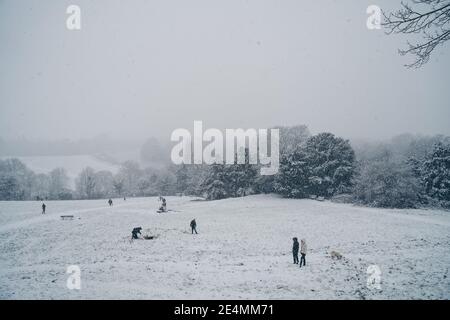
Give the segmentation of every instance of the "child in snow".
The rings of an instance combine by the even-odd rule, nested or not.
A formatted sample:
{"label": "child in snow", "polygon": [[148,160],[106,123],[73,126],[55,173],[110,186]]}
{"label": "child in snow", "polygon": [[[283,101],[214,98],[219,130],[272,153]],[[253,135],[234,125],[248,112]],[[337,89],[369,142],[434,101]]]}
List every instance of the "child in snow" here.
{"label": "child in snow", "polygon": [[301,246],[300,251],[301,255],[300,262],[299,266],[301,267],[303,261],[303,266],[307,265],[306,264],[306,260],[305,258],[307,250],[307,247],[305,239],[302,239],[301,242]]}
{"label": "child in snow", "polygon": [[299,248],[299,244],[298,239],[299,238],[295,237],[293,239],[293,245],[292,252],[293,254],[294,264],[298,264],[299,262],[298,256]]}
{"label": "child in snow", "polygon": [[193,219],[190,224],[191,230],[193,235],[194,231],[195,231],[196,234],[198,234],[196,228],[196,221],[197,220]]}

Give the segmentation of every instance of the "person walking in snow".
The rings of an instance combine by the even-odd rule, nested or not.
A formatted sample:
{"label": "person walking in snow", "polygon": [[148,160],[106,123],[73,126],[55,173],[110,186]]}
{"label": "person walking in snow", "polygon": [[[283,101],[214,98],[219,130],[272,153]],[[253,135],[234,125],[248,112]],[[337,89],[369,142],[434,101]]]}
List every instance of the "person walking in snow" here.
{"label": "person walking in snow", "polygon": [[303,266],[307,265],[306,264],[306,260],[305,258],[307,250],[307,247],[305,239],[302,239],[301,242],[301,246],[300,251],[301,255],[300,262],[299,266],[301,267],[303,262]]}
{"label": "person walking in snow", "polygon": [[46,208],[46,206],[44,202],[42,205],[42,214],[45,214]]}
{"label": "person walking in snow", "polygon": [[109,206],[112,206],[113,204],[113,203],[112,199],[109,199],[108,202]]}
{"label": "person walking in snow", "polygon": [[298,254],[299,252],[299,244],[298,239],[299,238],[295,237],[293,239],[293,246],[292,250],[294,262],[294,264],[298,264],[299,262]]}
{"label": "person walking in snow", "polygon": [[195,231],[195,234],[198,234],[196,229],[197,223],[196,225],[196,221],[194,218],[190,223],[190,224],[192,235]]}

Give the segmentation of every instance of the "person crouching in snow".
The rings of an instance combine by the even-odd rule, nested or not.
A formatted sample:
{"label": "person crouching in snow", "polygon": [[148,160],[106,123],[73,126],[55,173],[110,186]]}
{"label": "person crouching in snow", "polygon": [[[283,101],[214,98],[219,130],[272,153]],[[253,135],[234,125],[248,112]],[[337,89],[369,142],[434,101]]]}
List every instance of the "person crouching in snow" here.
{"label": "person crouching in snow", "polygon": [[298,256],[299,250],[299,244],[298,239],[299,238],[295,237],[293,239],[293,246],[292,250],[294,262],[294,264],[298,264],[299,262]]}
{"label": "person crouching in snow", "polygon": [[303,262],[303,266],[307,265],[306,264],[306,260],[305,258],[307,250],[307,247],[305,239],[302,239],[301,242],[301,246],[300,251],[301,255],[300,262],[299,266],[301,267]]}
{"label": "person crouching in snow", "polygon": [[135,227],[132,231],[132,240],[135,239],[139,239],[138,233],[140,235],[142,235],[141,232],[142,228],[140,227]]}

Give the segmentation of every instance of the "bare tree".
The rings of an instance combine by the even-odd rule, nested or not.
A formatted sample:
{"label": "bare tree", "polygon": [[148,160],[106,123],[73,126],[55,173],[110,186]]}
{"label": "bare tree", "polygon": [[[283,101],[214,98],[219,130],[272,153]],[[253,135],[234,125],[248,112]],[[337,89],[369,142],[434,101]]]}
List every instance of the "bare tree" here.
{"label": "bare tree", "polygon": [[415,61],[405,66],[418,68],[425,64],[429,59],[431,54],[435,48],[450,39],[450,0],[411,0],[411,3],[401,2],[401,9],[388,14],[383,11],[384,19],[383,26],[386,26],[388,34],[398,33],[409,34],[420,34],[423,40],[416,43],[407,42],[408,48],[399,50],[401,55],[412,54],[416,56]]}
{"label": "bare tree", "polygon": [[80,198],[85,199],[91,199],[94,197],[94,193],[96,184],[95,177],[95,172],[92,168],[88,167],[84,168],[79,174],[77,179],[76,180],[76,189],[78,194]]}

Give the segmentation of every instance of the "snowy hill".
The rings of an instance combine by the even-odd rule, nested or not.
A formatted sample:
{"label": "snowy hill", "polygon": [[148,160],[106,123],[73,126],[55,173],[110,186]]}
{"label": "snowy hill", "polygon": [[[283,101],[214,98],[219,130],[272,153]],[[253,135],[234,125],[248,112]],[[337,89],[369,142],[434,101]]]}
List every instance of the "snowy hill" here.
{"label": "snowy hill", "polygon": [[[450,216],[449,212],[430,210],[381,210],[310,200],[287,200],[273,196],[261,195],[217,201],[192,201],[187,197],[167,197],[168,207],[174,211],[163,214],[155,213],[158,203],[156,198],[116,199],[113,207],[106,206],[106,200],[46,202],[48,214],[40,215],[40,202],[0,202],[0,298],[7,299],[35,298],[54,299],[104,298],[175,299],[223,298],[228,299],[391,299],[450,299],[449,256],[450,238]],[[293,236],[306,239],[308,245],[307,266],[300,268],[292,263],[291,246]],[[81,268],[81,290],[68,290],[66,268],[75,264]],[[381,290],[366,288],[367,268],[371,265],[378,265],[381,270]],[[142,225],[144,234],[156,236],[155,240],[130,240],[131,229]],[[192,218],[197,219],[199,235],[190,234],[189,223]],[[334,250],[344,255],[341,260],[332,260],[329,253]],[[61,214],[74,214],[75,220],[60,220]]]}

